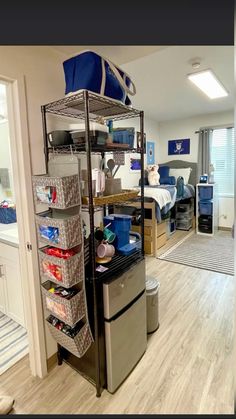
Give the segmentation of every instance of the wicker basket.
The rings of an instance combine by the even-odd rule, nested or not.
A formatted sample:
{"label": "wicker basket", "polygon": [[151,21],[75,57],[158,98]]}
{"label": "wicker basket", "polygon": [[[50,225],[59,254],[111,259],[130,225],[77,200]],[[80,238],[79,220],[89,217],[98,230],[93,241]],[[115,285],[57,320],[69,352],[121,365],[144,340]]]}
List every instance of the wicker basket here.
{"label": "wicker basket", "polygon": [[[50,280],[57,284],[67,288],[71,287],[80,282],[84,280],[84,252],[82,251],[72,256],[67,259],[60,258],[53,256],[47,255],[44,251],[44,249],[40,249],[39,251],[40,270],[41,278],[41,282],[46,282],[44,281]],[[46,267],[48,263],[56,266],[61,275],[61,280],[58,280]]]}
{"label": "wicker basket", "polygon": [[55,285],[52,282],[48,281],[46,283],[42,284],[41,289],[42,287],[42,292],[46,309],[59,319],[72,327],[80,320],[84,317],[86,313],[85,302],[85,297],[83,289],[78,292],[75,296],[68,300],[62,297],[56,295],[48,291]]}
{"label": "wicker basket", "polygon": [[76,356],[80,358],[82,357],[89,348],[93,341],[93,339],[88,322],[81,326],[81,328],[75,337],[73,338],[70,337],[55,327],[47,320],[46,320],[50,331],[54,339],[63,347]]}
{"label": "wicker basket", "polygon": [[[139,193],[139,190],[122,190],[122,192],[117,194],[105,196],[98,197],[94,197],[93,200],[93,204],[98,206],[103,205],[116,203],[120,202],[124,202],[128,201],[137,197]],[[83,196],[85,197],[82,197],[82,204],[87,205],[89,205],[89,199],[87,196]]]}
{"label": "wicker basket", "polygon": [[[38,236],[38,241],[52,245],[52,246],[67,250],[77,246],[81,244],[83,239],[82,230],[81,220],[81,216],[79,215],[69,216],[64,219],[52,218],[48,216],[37,215],[35,216]],[[56,240],[51,240],[41,236],[40,230],[40,226],[58,228],[58,236]]]}
{"label": "wicker basket", "polygon": [[[72,207],[81,205],[80,187],[78,175],[74,175],[58,177],[51,177],[47,175],[39,175],[37,176],[33,176],[32,179],[34,195],[35,204],[46,203],[50,208],[61,209],[66,209]],[[55,202],[50,202],[50,200],[42,201],[39,197],[39,188],[46,188],[51,187],[55,188],[56,192],[56,198]]]}

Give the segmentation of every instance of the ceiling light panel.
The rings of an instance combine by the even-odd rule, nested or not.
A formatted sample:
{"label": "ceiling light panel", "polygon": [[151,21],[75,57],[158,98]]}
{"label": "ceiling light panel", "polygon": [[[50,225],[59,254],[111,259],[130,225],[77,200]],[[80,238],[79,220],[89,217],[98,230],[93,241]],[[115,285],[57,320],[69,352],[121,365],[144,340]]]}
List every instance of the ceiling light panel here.
{"label": "ceiling light panel", "polygon": [[221,98],[224,97],[228,96],[228,94],[226,90],[211,70],[206,70],[204,71],[198,72],[188,75],[188,79],[196,85],[203,92],[211,99]]}

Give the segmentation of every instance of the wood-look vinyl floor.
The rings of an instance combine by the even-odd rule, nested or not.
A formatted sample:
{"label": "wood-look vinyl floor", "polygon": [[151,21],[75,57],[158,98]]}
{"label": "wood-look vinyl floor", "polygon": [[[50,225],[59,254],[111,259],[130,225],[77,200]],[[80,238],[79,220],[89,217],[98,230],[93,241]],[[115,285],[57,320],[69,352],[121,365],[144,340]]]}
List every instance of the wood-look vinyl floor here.
{"label": "wood-look vinyl floor", "polygon": [[159,312],[160,328],[149,337],[147,351],[134,370],[113,396],[104,390],[100,399],[96,398],[94,387],[67,365],[55,366],[44,380],[30,376],[28,356],[1,376],[1,387],[16,400],[15,413],[78,413],[82,414],[125,413],[233,413],[234,403],[232,347],[233,338],[234,281],[233,277],[166,262],[150,257],[147,260],[147,273],[158,277],[160,284],[159,298],[160,308]]}

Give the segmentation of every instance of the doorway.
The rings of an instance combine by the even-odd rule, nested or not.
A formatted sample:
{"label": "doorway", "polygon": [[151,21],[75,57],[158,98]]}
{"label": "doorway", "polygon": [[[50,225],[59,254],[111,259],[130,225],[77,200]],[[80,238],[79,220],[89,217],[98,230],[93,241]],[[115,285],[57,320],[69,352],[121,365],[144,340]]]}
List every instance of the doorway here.
{"label": "doorway", "polygon": [[7,100],[7,84],[0,80],[0,375],[13,366],[18,361],[28,354],[29,350],[28,340],[23,299],[22,281],[20,268],[19,245],[19,239],[17,217],[16,200],[14,184],[14,178],[12,166],[11,147],[9,129],[9,122]]}
{"label": "doorway", "polygon": [[29,362],[32,375],[42,377],[46,375],[47,371],[45,339],[42,309],[40,294],[40,284],[38,274],[36,243],[31,179],[31,164],[28,129],[26,91],[24,77],[19,76],[13,79],[0,75],[0,83],[1,95],[0,112],[2,124],[5,129],[5,135],[0,136],[0,153],[8,154],[8,158],[0,159],[0,174],[1,178],[0,187],[0,211],[5,218],[0,220],[0,228],[0,317],[6,316],[5,321],[10,323],[15,321],[15,328],[21,329],[21,338],[25,337],[24,351],[18,350],[18,360],[29,352]]}

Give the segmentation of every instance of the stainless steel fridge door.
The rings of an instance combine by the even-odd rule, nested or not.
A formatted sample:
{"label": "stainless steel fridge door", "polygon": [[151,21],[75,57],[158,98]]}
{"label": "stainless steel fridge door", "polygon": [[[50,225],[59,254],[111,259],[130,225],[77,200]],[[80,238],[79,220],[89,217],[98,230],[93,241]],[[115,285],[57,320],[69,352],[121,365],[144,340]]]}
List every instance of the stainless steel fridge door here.
{"label": "stainless steel fridge door", "polygon": [[129,270],[113,281],[107,284],[103,284],[104,313],[105,319],[110,319],[131,302],[138,295],[146,288],[145,279],[146,279],[145,268],[145,260],[143,260],[129,269]]}
{"label": "stainless steel fridge door", "polygon": [[144,292],[131,306],[122,314],[114,320],[109,322],[105,321],[106,354],[107,364],[107,388],[109,392],[113,393],[119,386],[132,370],[144,353],[146,349],[147,343],[146,309],[146,293]]}

